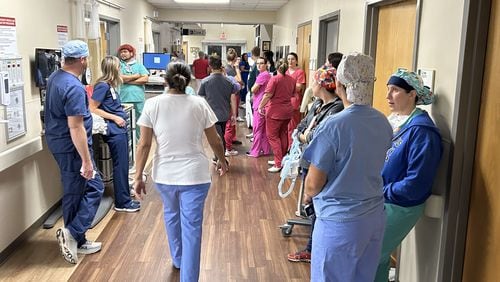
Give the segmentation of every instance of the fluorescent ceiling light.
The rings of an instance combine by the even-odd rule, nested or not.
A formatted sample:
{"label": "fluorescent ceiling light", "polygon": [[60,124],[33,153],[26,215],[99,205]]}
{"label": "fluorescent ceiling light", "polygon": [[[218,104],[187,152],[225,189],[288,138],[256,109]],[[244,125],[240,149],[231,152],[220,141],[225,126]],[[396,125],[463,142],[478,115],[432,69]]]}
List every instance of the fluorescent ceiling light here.
{"label": "fluorescent ceiling light", "polygon": [[175,0],[173,1],[177,3],[188,4],[227,4],[231,1],[229,0]]}

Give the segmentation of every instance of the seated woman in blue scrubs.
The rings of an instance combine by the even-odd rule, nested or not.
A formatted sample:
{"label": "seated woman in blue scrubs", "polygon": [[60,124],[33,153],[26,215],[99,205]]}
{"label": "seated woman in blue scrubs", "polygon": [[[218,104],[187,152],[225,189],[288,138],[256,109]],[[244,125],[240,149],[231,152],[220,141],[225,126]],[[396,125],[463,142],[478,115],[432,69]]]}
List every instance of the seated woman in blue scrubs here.
{"label": "seated woman in blue scrubs", "polygon": [[106,56],[101,63],[101,70],[103,74],[97,81],[94,87],[93,94],[90,100],[90,108],[93,113],[102,117],[107,122],[107,134],[102,136],[103,140],[108,144],[113,162],[113,184],[115,200],[115,210],[121,212],[136,212],[140,210],[140,203],[131,199],[128,180],[129,157],[128,136],[127,132],[126,115],[121,104],[120,98],[116,90],[122,82],[120,75],[120,64],[119,59],[113,56]]}
{"label": "seated woman in blue scrubs", "polygon": [[392,130],[385,116],[370,106],[372,100],[374,79],[374,65],[371,57],[358,53],[354,53],[343,57],[337,72],[337,93],[344,103],[344,110],[329,117],[318,126],[311,142],[304,152],[303,158],[311,164],[305,182],[304,204],[313,201],[316,214],[316,220],[313,233],[311,267],[311,281],[373,281],[379,260],[385,223],[384,200],[382,190],[382,178],[380,174],[384,163],[385,155],[391,144]]}

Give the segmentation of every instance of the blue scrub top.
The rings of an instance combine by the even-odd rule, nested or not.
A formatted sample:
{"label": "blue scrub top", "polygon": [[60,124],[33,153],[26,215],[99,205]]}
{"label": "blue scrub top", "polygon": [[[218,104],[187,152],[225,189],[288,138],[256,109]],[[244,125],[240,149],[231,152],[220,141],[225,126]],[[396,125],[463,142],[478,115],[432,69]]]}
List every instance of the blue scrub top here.
{"label": "blue scrub top", "polygon": [[[116,90],[110,86],[107,82],[99,82],[94,86],[94,90],[91,99],[100,102],[100,106],[98,108],[108,113],[120,116],[125,120],[127,119],[126,114],[123,109],[120,98]],[[126,133],[127,131],[126,127],[120,127],[113,121],[106,119],[105,120],[107,123],[108,135],[113,135]]]}
{"label": "blue scrub top", "polygon": [[66,153],[73,152],[75,148],[72,141],[68,125],[68,116],[83,116],[84,126],[87,133],[87,142],[90,148],[92,144],[92,117],[88,105],[88,99],[86,91],[83,85],[76,76],[61,69],[59,69],[49,77],[47,85],[46,98],[44,110],[45,128],[45,135],[49,149],[54,153]]}
{"label": "blue scrub top", "polygon": [[353,105],[340,112],[327,118],[317,127],[314,137],[309,145],[304,151],[303,158],[327,175],[327,181],[321,192],[313,198],[317,218],[332,220],[339,222],[356,220],[365,215],[382,210],[384,201],[383,196],[383,185],[382,178],[380,173],[384,164],[385,154],[391,144],[392,130],[385,116],[369,106]]}

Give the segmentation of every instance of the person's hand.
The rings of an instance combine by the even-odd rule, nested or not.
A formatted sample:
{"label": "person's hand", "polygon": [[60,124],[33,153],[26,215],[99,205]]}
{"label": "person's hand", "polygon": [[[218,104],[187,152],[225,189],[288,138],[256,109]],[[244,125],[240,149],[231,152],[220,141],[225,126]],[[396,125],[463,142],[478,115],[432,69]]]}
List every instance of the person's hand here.
{"label": "person's hand", "polygon": [[225,159],[221,162],[220,158],[217,162],[217,171],[218,171],[220,176],[224,175],[229,169],[229,163],[227,159]]}
{"label": "person's hand", "polygon": [[[136,197],[137,197],[141,200],[143,199],[143,195],[142,194],[146,195],[147,194],[146,191],[145,183],[142,178],[140,179],[135,179],[133,184],[133,188],[135,191]],[[141,175],[142,177],[142,174]]]}
{"label": "person's hand", "polygon": [[230,124],[232,125],[236,125],[236,120],[235,115],[232,115],[230,120]]}
{"label": "person's hand", "polygon": [[82,161],[82,165],[80,171],[81,176],[88,180],[94,177],[94,170],[93,166],[92,161]]}
{"label": "person's hand", "polygon": [[122,118],[118,116],[117,115],[113,121],[120,127],[125,127],[126,125],[126,121]]}
{"label": "person's hand", "polygon": [[259,106],[258,111],[258,113],[263,116],[265,116],[265,112],[264,108],[260,108]]}
{"label": "person's hand", "polygon": [[312,203],[312,197],[307,194],[304,194],[303,199],[303,203],[306,205]]}

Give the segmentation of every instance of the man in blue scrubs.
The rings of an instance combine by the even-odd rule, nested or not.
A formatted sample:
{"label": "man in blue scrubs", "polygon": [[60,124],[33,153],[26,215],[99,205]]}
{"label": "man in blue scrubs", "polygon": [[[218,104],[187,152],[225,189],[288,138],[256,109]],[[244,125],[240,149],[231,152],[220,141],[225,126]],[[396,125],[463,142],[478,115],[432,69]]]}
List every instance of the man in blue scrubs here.
{"label": "man in blue scrubs", "polygon": [[88,98],[83,85],[78,78],[87,67],[88,47],[84,41],[74,40],[66,43],[61,50],[64,58],[64,64],[62,68],[52,74],[48,79],[45,110],[45,134],[48,146],[54,157],[59,167],[63,186],[63,196],[62,200],[63,218],[65,227],[58,229],[56,233],[62,255],[66,261],[75,265],[78,261],[77,254],[90,254],[100,251],[102,243],[88,241],[85,236],[86,231],[90,227],[102,197],[104,186],[100,177],[94,170],[94,161],[92,157],[92,118],[88,106]]}

